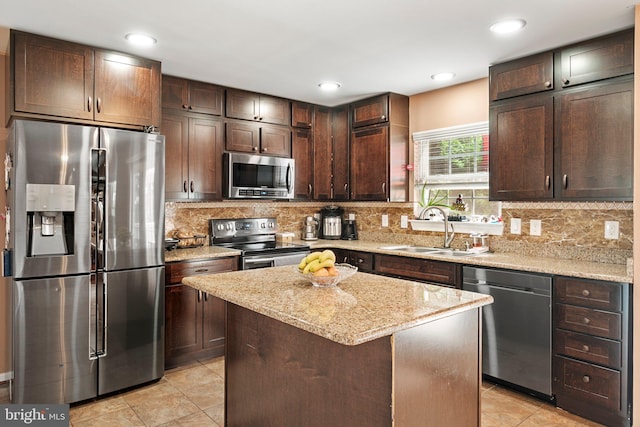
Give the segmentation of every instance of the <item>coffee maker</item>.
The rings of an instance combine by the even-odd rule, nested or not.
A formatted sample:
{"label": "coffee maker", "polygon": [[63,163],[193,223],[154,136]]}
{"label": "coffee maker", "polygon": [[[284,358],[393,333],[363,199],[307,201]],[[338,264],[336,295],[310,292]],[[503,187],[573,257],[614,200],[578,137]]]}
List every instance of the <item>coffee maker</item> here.
{"label": "coffee maker", "polygon": [[326,206],[321,209],[321,237],[324,239],[340,239],[342,235],[342,223],[344,210],[337,206]]}
{"label": "coffee maker", "polygon": [[305,220],[303,229],[302,238],[304,240],[318,240],[319,223],[317,219],[313,216],[307,216]]}
{"label": "coffee maker", "polygon": [[355,218],[355,214],[352,213],[348,215],[348,219],[343,222],[342,233],[341,240],[358,240],[357,227]]}

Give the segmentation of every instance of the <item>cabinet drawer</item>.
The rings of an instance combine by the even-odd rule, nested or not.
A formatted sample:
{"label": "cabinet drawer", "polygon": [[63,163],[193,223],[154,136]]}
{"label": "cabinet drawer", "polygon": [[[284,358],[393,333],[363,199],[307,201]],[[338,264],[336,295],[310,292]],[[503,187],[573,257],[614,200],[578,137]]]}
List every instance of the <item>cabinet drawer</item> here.
{"label": "cabinet drawer", "polygon": [[621,339],[621,323],[622,319],[620,314],[563,304],[555,304],[556,314],[555,312],[556,325],[560,328],[584,333],[612,339]]}
{"label": "cabinet drawer", "polygon": [[620,311],[622,304],[622,285],[618,283],[586,280],[582,279],[563,277],[555,278],[555,299],[557,302],[613,311]]}
{"label": "cabinet drawer", "polygon": [[184,277],[197,275],[218,273],[237,270],[238,266],[238,261],[237,257],[227,257],[223,258],[195,261],[179,262],[166,264],[166,284],[173,284],[180,283]]}
{"label": "cabinet drawer", "polygon": [[616,369],[620,369],[622,365],[622,350],[620,342],[563,330],[555,329],[554,352],[564,355]]}
{"label": "cabinet drawer", "polygon": [[593,403],[606,408],[619,411],[621,403],[621,379],[619,371],[596,366],[583,362],[573,360],[558,356],[554,356],[553,368],[554,376],[554,392],[558,397],[559,404],[563,395],[575,399]]}
{"label": "cabinet drawer", "polygon": [[395,276],[423,281],[434,282],[460,287],[461,267],[459,264],[421,259],[386,255],[376,255],[375,271],[381,273]]}
{"label": "cabinet drawer", "polygon": [[374,256],[372,253],[353,251],[350,255],[350,260],[353,265],[358,267],[359,271],[368,272],[373,271],[373,264]]}
{"label": "cabinet drawer", "polygon": [[493,101],[553,89],[553,52],[547,52],[497,65],[491,66],[489,70],[490,86],[490,100]]}

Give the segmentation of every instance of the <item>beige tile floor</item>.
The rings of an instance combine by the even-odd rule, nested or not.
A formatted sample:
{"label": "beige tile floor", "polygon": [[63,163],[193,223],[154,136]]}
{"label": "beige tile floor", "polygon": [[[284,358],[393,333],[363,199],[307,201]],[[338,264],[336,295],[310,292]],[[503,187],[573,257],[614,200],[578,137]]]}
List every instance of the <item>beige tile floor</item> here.
{"label": "beige tile floor", "polygon": [[[162,379],[155,383],[110,397],[72,406],[70,411],[71,427],[159,426],[166,427],[190,426],[188,427],[224,426],[224,358],[217,358],[206,362],[197,363],[167,371]],[[549,404],[491,383],[485,382],[482,386],[482,427],[555,427],[600,426],[593,423],[556,408]],[[6,385],[0,385],[0,404],[8,402],[8,391]]]}

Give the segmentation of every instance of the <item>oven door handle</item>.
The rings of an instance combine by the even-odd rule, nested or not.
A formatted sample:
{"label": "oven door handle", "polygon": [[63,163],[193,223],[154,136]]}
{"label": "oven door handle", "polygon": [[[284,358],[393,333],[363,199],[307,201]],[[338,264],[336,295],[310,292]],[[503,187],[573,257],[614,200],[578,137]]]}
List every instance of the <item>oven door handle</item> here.
{"label": "oven door handle", "polygon": [[273,267],[275,263],[275,259],[273,258],[245,258],[244,261],[245,264],[255,264],[269,262],[271,267]]}

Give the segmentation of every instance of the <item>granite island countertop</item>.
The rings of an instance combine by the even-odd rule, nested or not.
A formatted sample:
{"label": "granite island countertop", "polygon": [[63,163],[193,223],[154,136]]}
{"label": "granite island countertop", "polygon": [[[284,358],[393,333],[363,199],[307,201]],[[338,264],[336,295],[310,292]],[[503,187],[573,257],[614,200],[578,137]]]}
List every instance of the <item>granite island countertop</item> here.
{"label": "granite island countertop", "polygon": [[393,334],[400,331],[458,313],[490,304],[494,299],[490,296],[430,284],[420,283],[359,272],[341,282],[339,286],[327,288],[315,287],[298,274],[296,265],[186,277],[183,283],[229,302],[344,345],[356,345]]}

